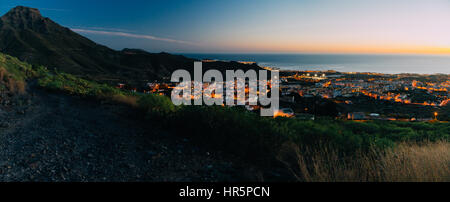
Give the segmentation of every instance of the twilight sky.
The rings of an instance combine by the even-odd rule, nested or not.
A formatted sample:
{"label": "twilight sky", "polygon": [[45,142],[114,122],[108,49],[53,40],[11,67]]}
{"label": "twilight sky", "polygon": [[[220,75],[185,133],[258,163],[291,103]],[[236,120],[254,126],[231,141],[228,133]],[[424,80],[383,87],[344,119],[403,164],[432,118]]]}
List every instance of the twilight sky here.
{"label": "twilight sky", "polygon": [[0,5],[1,16],[16,5],[28,6],[40,9],[43,15],[97,42],[115,49],[130,48],[140,48],[151,52],[198,53],[340,53],[433,53],[450,54],[450,0],[294,0],[178,0],[131,0],[123,1],[99,0],[94,1],[86,0],[69,1],[47,0],[1,0]]}

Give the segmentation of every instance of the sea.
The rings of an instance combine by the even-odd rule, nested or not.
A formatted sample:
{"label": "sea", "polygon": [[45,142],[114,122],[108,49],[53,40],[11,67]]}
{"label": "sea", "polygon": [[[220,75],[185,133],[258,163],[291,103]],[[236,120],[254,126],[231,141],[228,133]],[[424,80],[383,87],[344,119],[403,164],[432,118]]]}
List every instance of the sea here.
{"label": "sea", "polygon": [[318,70],[322,71],[333,70],[341,72],[372,72],[392,74],[407,73],[430,74],[450,74],[450,55],[408,55],[398,54],[394,55],[380,54],[371,55],[367,54],[209,54],[187,53],[183,53],[184,56],[197,59],[206,59],[228,61],[242,61],[255,62],[260,66],[273,67],[282,70]]}

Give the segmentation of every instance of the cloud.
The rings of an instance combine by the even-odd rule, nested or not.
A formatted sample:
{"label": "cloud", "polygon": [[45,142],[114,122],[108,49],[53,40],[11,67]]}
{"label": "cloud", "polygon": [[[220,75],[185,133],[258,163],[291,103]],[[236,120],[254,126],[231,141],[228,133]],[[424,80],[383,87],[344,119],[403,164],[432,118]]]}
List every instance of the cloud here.
{"label": "cloud", "polygon": [[102,35],[117,36],[125,37],[138,38],[152,40],[163,41],[172,43],[176,43],[190,45],[197,45],[194,43],[186,41],[178,40],[167,38],[158,37],[150,35],[145,35],[128,33],[124,32],[108,31],[93,30],[85,29],[71,28],[71,30],[79,33],[98,34]]}
{"label": "cloud", "polygon": [[70,26],[72,30],[75,29],[91,30],[98,31],[108,31],[119,32],[132,33],[135,32],[130,30],[124,29],[115,28],[101,27],[91,27],[75,26]]}
{"label": "cloud", "polygon": [[51,11],[55,11],[66,12],[71,10],[66,9],[52,8],[39,8],[39,10]]}

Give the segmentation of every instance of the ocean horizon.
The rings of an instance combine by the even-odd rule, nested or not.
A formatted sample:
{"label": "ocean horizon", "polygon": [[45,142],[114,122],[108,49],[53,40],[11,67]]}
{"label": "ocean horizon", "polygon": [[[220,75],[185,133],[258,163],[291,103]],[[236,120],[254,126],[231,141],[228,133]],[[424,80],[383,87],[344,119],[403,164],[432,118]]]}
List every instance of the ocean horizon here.
{"label": "ocean horizon", "polygon": [[273,54],[261,53],[255,54],[241,53],[225,53],[217,54],[213,53],[209,54],[199,53],[176,53],[190,58],[199,59],[206,59],[228,61],[248,61],[255,62],[261,66],[278,68],[281,70],[318,70],[322,71],[333,70],[343,72],[372,72],[392,74],[407,73],[430,74],[450,74],[450,55],[428,55],[384,54],[279,54],[271,53]]}

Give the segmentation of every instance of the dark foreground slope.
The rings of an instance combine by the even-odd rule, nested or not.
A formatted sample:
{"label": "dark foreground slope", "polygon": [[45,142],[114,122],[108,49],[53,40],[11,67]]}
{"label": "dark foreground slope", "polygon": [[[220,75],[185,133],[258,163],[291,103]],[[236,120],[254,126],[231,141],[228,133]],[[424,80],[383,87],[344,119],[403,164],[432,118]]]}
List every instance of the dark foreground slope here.
{"label": "dark foreground slope", "polygon": [[[360,122],[319,119],[311,121],[277,118],[264,118],[240,108],[194,106],[174,107],[169,98],[154,94],[138,95],[124,92],[112,87],[77,78],[69,74],[49,72],[42,68],[32,69],[30,65],[9,56],[0,54],[0,177],[6,181],[21,181],[25,180],[56,181],[64,180],[77,181],[133,181],[137,180],[154,181],[202,181],[226,181],[230,180],[245,181],[251,179],[276,181],[449,181],[450,146],[448,142],[450,127],[447,122],[417,123],[376,121]],[[36,78],[38,84],[47,91],[36,89]],[[252,169],[248,164],[256,165],[261,169]],[[54,91],[72,95],[67,96],[50,92]]]}
{"label": "dark foreground slope", "polygon": [[39,87],[37,80],[45,74],[40,70],[32,69],[31,65],[20,61],[16,58],[0,53],[0,181],[221,181],[252,180],[246,173],[249,167],[241,163],[235,164],[234,158],[226,157],[222,154],[197,147],[188,139],[178,137],[165,129],[157,126],[161,123],[154,123],[144,119],[144,115],[138,108],[104,99],[95,99],[81,98],[58,93]]}
{"label": "dark foreground slope", "polygon": [[189,140],[176,137],[164,131],[154,128],[153,123],[143,122],[130,107],[104,103],[103,104],[60,94],[54,94],[35,88],[33,84],[28,90],[28,95],[22,95],[18,98],[12,99],[5,95],[2,100],[10,99],[9,103],[0,105],[0,181],[221,181],[250,180],[245,176],[246,169],[237,167],[230,161],[225,159],[214,153],[204,150],[192,145]]}

